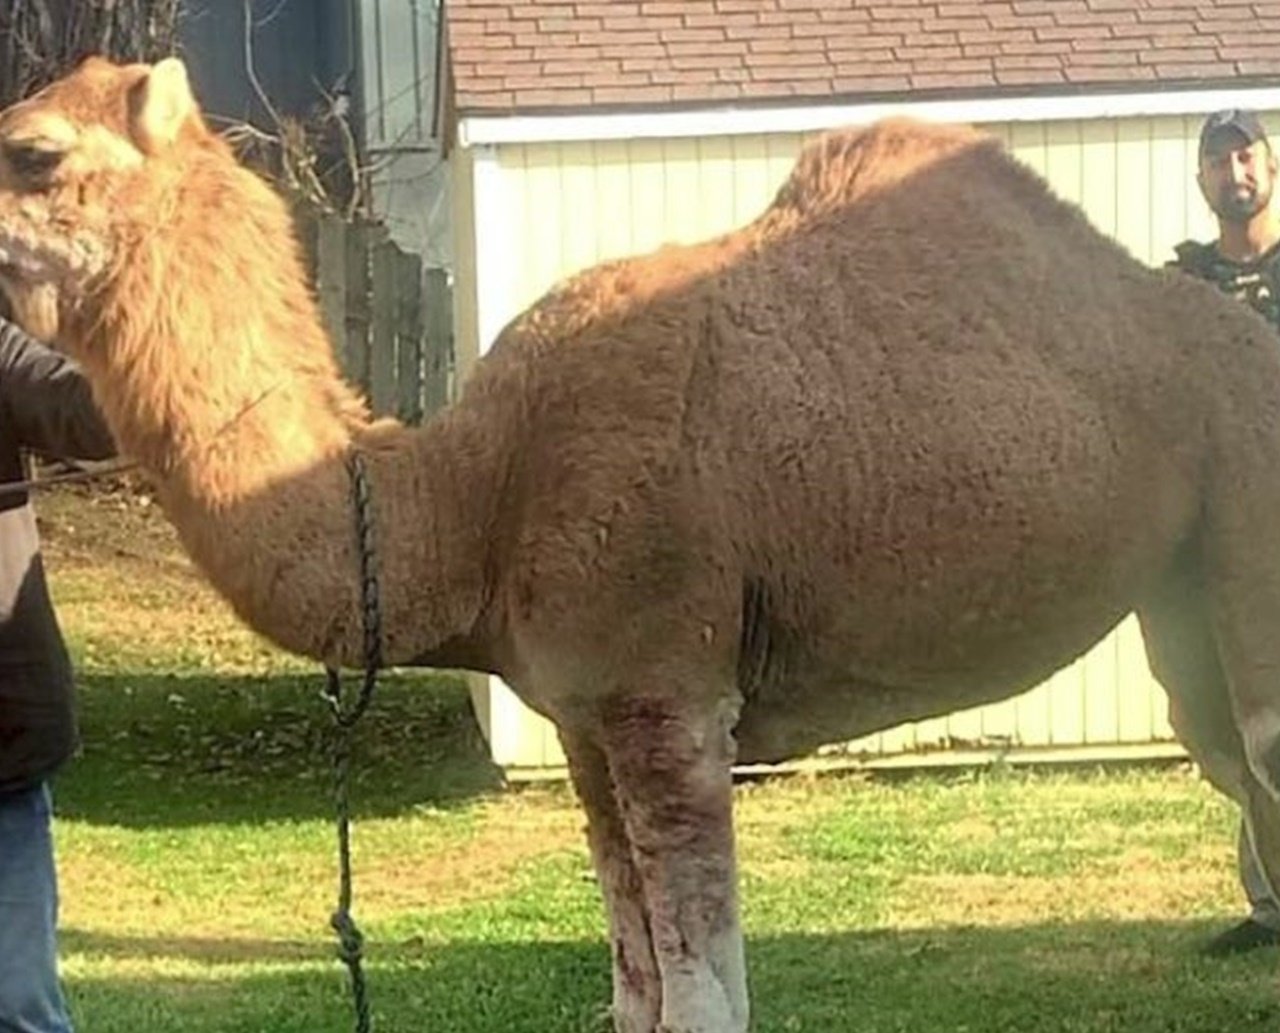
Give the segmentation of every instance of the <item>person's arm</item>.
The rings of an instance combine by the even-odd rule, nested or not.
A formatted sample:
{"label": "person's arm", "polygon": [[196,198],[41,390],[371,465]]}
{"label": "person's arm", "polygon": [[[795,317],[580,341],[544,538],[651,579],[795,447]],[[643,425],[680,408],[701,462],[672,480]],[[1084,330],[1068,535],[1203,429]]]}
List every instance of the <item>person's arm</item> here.
{"label": "person's arm", "polygon": [[116,445],[101,415],[95,406],[87,380],[73,362],[32,338],[11,322],[0,318],[0,409],[13,426],[21,445],[56,457],[92,460],[110,458],[116,454]]}

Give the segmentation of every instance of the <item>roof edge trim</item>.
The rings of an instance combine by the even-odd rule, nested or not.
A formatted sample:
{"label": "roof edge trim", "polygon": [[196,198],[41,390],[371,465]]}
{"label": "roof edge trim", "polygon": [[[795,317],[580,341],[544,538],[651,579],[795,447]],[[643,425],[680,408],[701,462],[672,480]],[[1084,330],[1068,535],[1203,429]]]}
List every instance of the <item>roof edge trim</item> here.
{"label": "roof edge trim", "polygon": [[901,98],[889,100],[773,106],[738,106],[665,111],[649,109],[627,111],[465,115],[458,122],[458,142],[462,146],[721,136],[820,131],[838,126],[867,124],[890,115],[905,115],[931,121],[980,123],[1053,121],[1202,114],[1223,108],[1246,107],[1261,111],[1280,109],[1280,86],[1206,89],[1168,89],[1150,92],[1032,94],[940,99]]}

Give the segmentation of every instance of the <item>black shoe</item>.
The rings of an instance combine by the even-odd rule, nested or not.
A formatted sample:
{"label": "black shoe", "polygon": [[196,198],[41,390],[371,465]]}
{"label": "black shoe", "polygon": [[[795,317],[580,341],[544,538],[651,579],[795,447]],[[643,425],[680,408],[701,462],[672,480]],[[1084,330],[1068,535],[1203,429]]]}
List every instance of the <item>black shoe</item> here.
{"label": "black shoe", "polygon": [[1215,937],[1203,948],[1202,953],[1210,957],[1225,957],[1250,951],[1258,948],[1280,946],[1280,931],[1261,924],[1251,919],[1246,919]]}

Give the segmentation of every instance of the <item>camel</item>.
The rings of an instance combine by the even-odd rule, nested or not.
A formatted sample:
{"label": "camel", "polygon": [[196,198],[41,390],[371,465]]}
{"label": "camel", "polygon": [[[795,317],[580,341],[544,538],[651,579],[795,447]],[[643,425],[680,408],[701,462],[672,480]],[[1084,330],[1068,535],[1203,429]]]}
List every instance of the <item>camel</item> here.
{"label": "camel", "polygon": [[1280,885],[1280,582],[1280,349],[1259,317],[1205,285],[1140,265],[979,130],[895,120],[824,135],[806,148],[773,203],[752,223],[713,241],[605,264],[562,282],[508,325],[453,404],[417,429],[375,420],[339,375],[300,261],[285,203],[207,129],[180,60],[120,66],[96,58],[0,115],[0,281],[21,322],[79,360],[122,447],[144,466],[192,558],[246,622],[285,648],[337,666],[361,664],[362,627],[348,457],[357,450],[367,464],[379,537],[386,662],[494,672],[558,728],[581,805],[611,933],[614,1026],[621,1033],[742,1033],[750,1022],[731,809],[733,763],[768,761],[1024,690],[1088,649],[1132,609],[1138,612],[1154,671],[1171,694],[1178,733],[1214,783],[1240,803],[1273,885]]}

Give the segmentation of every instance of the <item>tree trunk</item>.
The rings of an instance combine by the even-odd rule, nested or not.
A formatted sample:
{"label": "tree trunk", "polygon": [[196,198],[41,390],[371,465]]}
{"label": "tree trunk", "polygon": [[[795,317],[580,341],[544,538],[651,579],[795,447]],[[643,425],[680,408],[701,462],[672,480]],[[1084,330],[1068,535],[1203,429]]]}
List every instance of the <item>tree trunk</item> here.
{"label": "tree trunk", "polygon": [[71,70],[85,55],[96,53],[118,60],[151,62],[173,53],[177,44],[177,27],[183,0],[8,0],[0,5],[0,107],[8,106]]}

